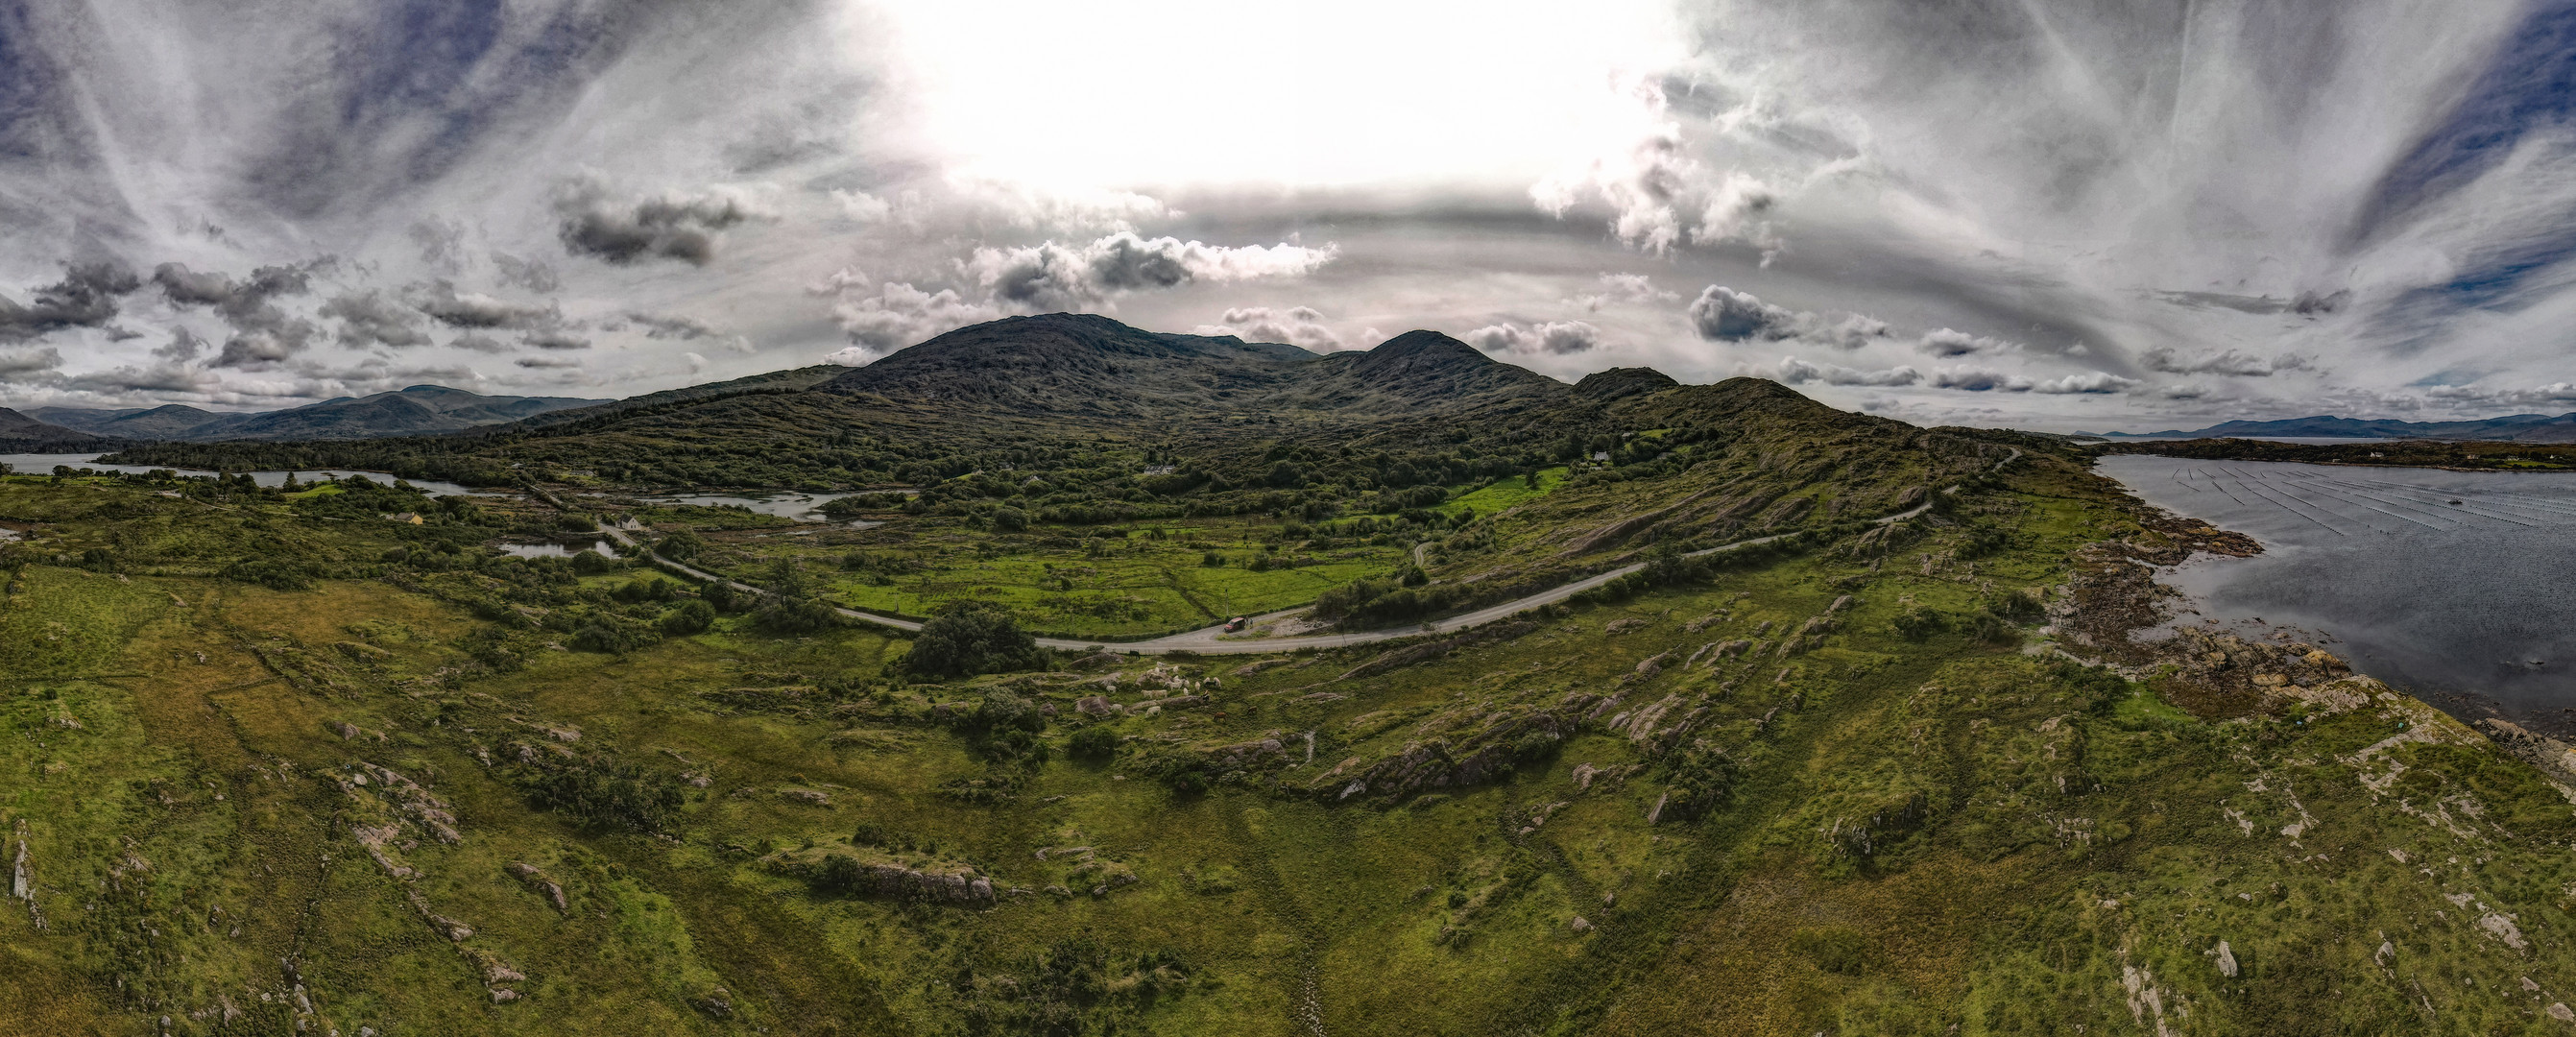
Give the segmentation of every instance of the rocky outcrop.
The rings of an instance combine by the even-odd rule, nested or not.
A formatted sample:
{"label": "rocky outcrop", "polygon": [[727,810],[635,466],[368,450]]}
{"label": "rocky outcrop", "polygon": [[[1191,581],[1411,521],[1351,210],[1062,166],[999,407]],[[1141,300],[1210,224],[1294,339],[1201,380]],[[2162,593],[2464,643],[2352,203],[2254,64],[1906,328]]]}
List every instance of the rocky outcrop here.
{"label": "rocky outcrop", "polygon": [[870,848],[834,843],[820,843],[808,848],[780,852],[763,859],[763,865],[774,873],[796,876],[825,892],[885,899],[901,899],[968,907],[991,906],[997,897],[992,880],[970,865],[948,861],[912,861]]}

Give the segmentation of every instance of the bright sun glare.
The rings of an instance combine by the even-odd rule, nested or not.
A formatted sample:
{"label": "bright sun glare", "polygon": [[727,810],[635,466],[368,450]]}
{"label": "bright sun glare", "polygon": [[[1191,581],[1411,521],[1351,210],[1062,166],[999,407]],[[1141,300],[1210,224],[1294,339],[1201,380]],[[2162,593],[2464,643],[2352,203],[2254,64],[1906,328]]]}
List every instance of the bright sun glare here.
{"label": "bright sun glare", "polygon": [[1045,0],[919,0],[888,5],[929,146],[960,172],[1052,187],[1516,185],[1632,144],[1660,117],[1637,99],[1636,82],[1683,57],[1670,13],[1653,0],[1579,4],[1434,0],[1271,0],[1221,4],[1178,0],[1073,5]]}

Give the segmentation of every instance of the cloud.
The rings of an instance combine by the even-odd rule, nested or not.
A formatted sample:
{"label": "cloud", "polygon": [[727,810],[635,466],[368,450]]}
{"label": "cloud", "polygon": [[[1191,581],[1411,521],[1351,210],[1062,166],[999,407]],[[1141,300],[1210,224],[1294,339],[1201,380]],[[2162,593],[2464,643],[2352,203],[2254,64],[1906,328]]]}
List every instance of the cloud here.
{"label": "cloud", "polygon": [[649,259],[673,259],[702,267],[713,260],[721,232],[748,221],[777,218],[740,189],[722,187],[699,193],[671,192],[643,199],[616,198],[599,176],[579,176],[561,182],[554,193],[552,207],[559,219],[557,236],[569,253],[594,257],[612,264],[626,265]]}
{"label": "cloud", "polygon": [[998,318],[1002,312],[991,304],[967,301],[951,288],[929,293],[908,283],[887,281],[870,288],[865,274],[846,268],[808,289],[809,294],[835,297],[832,316],[854,346],[831,355],[829,362],[858,366],[884,354],[949,330]]}
{"label": "cloud", "polygon": [[136,291],[142,282],[131,270],[115,263],[69,264],[61,281],[35,289],[31,303],[22,305],[0,297],[0,342],[23,342],[63,328],[103,326],[118,314],[117,297]]}
{"label": "cloud", "polygon": [[467,258],[464,245],[467,230],[462,221],[427,215],[406,229],[406,234],[418,249],[420,259],[424,264],[451,273],[461,272]]}
{"label": "cloud", "polygon": [[59,350],[51,347],[0,352],[0,383],[24,383],[53,374],[61,367],[63,361]]}
{"label": "cloud", "polygon": [[893,210],[891,204],[884,199],[864,191],[854,190],[832,189],[828,194],[843,216],[855,222],[865,224],[881,222],[887,219]]}
{"label": "cloud", "polygon": [[1922,375],[1914,368],[1902,365],[1882,370],[1862,370],[1831,364],[1815,364],[1790,356],[1783,356],[1777,367],[1777,380],[1792,385],[1816,382],[1839,386],[1863,386],[1886,387],[1913,385],[1921,381]]}
{"label": "cloud", "polygon": [[292,357],[302,346],[302,342],[289,340],[266,332],[255,332],[234,335],[227,340],[218,356],[206,366],[220,368],[236,368],[255,371],[275,368]]}
{"label": "cloud", "polygon": [[505,353],[509,347],[502,340],[479,332],[466,332],[455,337],[448,343],[451,347],[486,353]]}
{"label": "cloud", "polygon": [[1661,255],[1686,242],[1705,245],[1741,240],[1761,250],[1761,265],[1768,267],[1786,246],[1768,217],[1783,199],[1784,189],[1737,166],[1724,168],[1703,159],[1683,124],[1665,117],[1671,108],[1663,83],[1640,82],[1627,93],[1647,114],[1644,128],[1627,146],[1536,182],[1528,193],[1538,208],[1560,219],[1577,206],[1596,203],[1609,209],[1608,227],[1623,244]]}
{"label": "cloud", "polygon": [[1588,323],[1579,321],[1537,323],[1526,328],[1509,322],[1477,328],[1467,333],[1462,340],[1488,352],[1540,353],[1566,355],[1588,352],[1602,345],[1600,329]]}
{"label": "cloud", "polygon": [[2046,394],[2101,394],[2122,392],[2141,385],[2138,380],[2095,371],[2036,381],[2026,377],[1988,369],[1964,367],[1935,368],[1930,383],[1935,387],[1974,392],[2000,391],[2013,393],[2034,392]]}
{"label": "cloud", "polygon": [[646,336],[653,339],[670,339],[693,340],[718,334],[711,326],[685,316],[657,316],[639,312],[629,312],[626,318],[644,327]]}
{"label": "cloud", "polygon": [[535,294],[552,294],[561,288],[561,280],[553,266],[540,259],[521,259],[505,253],[494,252],[491,257],[497,271],[497,277],[503,284]]}
{"label": "cloud", "polygon": [[1604,273],[1598,275],[1599,291],[1575,295],[1568,303],[1589,313],[1597,313],[1607,305],[1666,302],[1679,300],[1679,294],[1654,287],[1648,274]]}
{"label": "cloud", "polygon": [[1038,308],[1080,306],[1132,291],[1171,288],[1200,281],[1226,283],[1263,278],[1301,276],[1332,261],[1339,253],[1337,244],[1314,248],[1285,243],[1272,246],[1227,247],[1168,237],[1147,239],[1123,230],[1084,245],[1068,246],[1049,241],[1035,246],[976,249],[964,269],[999,300],[1014,305]]}
{"label": "cloud", "polygon": [[1728,342],[1797,340],[1853,350],[1890,334],[1887,323],[1859,314],[1847,314],[1838,318],[1771,305],[1746,292],[1711,284],[1686,308],[1685,313],[1696,333],[1704,339]]}
{"label": "cloud", "polygon": [[2176,374],[2219,374],[2244,377],[2267,377],[2281,371],[2309,369],[2309,361],[2305,357],[2293,354],[2267,360],[2232,348],[2195,357],[2182,357],[2172,346],[2160,346],[2141,352],[2139,361],[2147,370]]}
{"label": "cloud", "polygon": [[151,351],[151,355],[173,363],[184,363],[196,359],[205,347],[204,341],[183,325],[174,328],[171,341]]}
{"label": "cloud", "polygon": [[155,268],[152,279],[169,302],[182,308],[200,306],[213,308],[233,329],[221,352],[208,366],[261,370],[271,368],[303,350],[320,331],[312,322],[288,313],[273,302],[280,297],[306,294],[312,272],[332,263],[326,259],[303,264],[260,266],[239,282],[220,272],[197,272],[178,262],[164,263]]}
{"label": "cloud", "polygon": [[1317,353],[1338,351],[1345,348],[1341,336],[1324,323],[1324,314],[1310,307],[1298,306],[1283,310],[1261,307],[1230,308],[1223,313],[1220,326],[1202,326],[1197,333],[1211,335],[1236,335],[1249,341],[1287,343]]}
{"label": "cloud", "polygon": [[527,332],[522,337],[521,344],[539,349],[560,351],[589,349],[592,344],[590,340],[559,329],[540,329]]}
{"label": "cloud", "polygon": [[562,322],[560,313],[553,306],[539,307],[511,303],[480,293],[460,292],[452,281],[445,278],[405,285],[401,294],[403,303],[450,327],[477,329],[511,328],[520,329],[552,327]]}
{"label": "cloud", "polygon": [[513,361],[515,366],[525,369],[569,369],[583,366],[583,362],[575,359],[555,357],[534,356],[520,358]]}
{"label": "cloud", "polygon": [[2019,352],[2019,345],[1988,337],[1981,337],[1947,328],[1942,328],[1926,334],[1914,346],[1918,351],[1937,358],[1950,359],[1973,355]]}
{"label": "cloud", "polygon": [[2138,380],[2098,371],[2090,371],[2037,382],[2032,387],[2033,391],[2045,394],[2103,394],[2123,392],[2141,385]]}
{"label": "cloud", "polygon": [[342,321],[337,336],[342,345],[356,348],[379,344],[398,348],[428,345],[433,340],[421,327],[421,313],[375,289],[339,295],[320,308],[317,315]]}

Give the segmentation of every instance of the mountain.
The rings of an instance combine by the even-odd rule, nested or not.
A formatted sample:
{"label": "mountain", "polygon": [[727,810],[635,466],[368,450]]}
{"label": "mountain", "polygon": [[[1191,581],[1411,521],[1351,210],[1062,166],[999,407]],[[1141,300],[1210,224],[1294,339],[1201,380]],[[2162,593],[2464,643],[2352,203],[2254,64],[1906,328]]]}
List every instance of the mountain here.
{"label": "mountain", "polygon": [[2266,421],[2229,421],[2191,432],[2175,430],[2151,433],[2076,433],[2116,439],[2155,438],[2304,438],[2449,439],[2534,442],[2576,442],[2576,412],[2562,415],[2518,414],[2486,419],[2443,422],[2414,422],[2385,419],[2354,419],[2328,415]]}
{"label": "mountain", "polygon": [[265,412],[217,413],[181,405],[124,410],[47,407],[34,413],[46,422],[98,436],[132,440],[184,441],[358,439],[445,433],[514,422],[549,413],[593,406],[613,401],[562,397],[488,396],[437,385],[420,385],[358,398],[336,398],[300,407]]}
{"label": "mountain", "polygon": [[208,423],[225,419],[230,415],[178,404],[170,404],[152,408],[108,409],[49,407],[32,410],[31,415],[47,422],[107,437],[142,440],[180,439]]}
{"label": "mountain", "polygon": [[8,408],[0,408],[0,442],[13,450],[37,452],[35,448],[52,446],[77,447],[97,445],[99,438],[77,430],[45,422]]}

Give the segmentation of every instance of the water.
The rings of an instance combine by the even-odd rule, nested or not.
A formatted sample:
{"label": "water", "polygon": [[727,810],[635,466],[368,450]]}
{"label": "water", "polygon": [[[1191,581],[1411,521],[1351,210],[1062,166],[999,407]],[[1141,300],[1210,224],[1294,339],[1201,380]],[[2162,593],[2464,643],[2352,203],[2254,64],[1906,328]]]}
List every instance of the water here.
{"label": "water", "polygon": [[[557,557],[571,557],[580,551],[560,544],[501,544],[498,549],[509,555],[521,558]],[[614,558],[614,551],[604,539],[583,549]]]}
{"label": "water", "polygon": [[2360,671],[2418,692],[2468,693],[2525,716],[2576,706],[2576,598],[2567,588],[2576,571],[2576,473],[2477,473],[2422,469],[2205,461],[2119,454],[2101,459],[2098,468],[2152,504],[2257,538],[2267,552],[2245,560],[2203,556],[2166,572],[2162,579],[2190,596],[2204,617],[2231,623],[2255,620],[2330,634]]}
{"label": "water", "polygon": [[754,512],[805,522],[827,521],[819,511],[828,502],[854,495],[850,493],[787,493],[773,496],[747,496],[712,494],[664,495],[637,499],[654,504],[679,504],[713,507],[732,505],[743,507]]}
{"label": "water", "polygon": [[[97,453],[71,453],[67,454],[0,454],[0,463],[8,464],[16,474],[50,475],[55,466],[85,467],[104,472],[141,474],[169,467],[96,463]],[[408,481],[433,496],[506,496],[505,491],[475,490],[459,484],[435,480],[417,479]],[[290,473],[281,470],[249,472],[255,483],[261,486],[280,486]],[[363,474],[383,483],[398,478],[388,473],[368,472],[352,469],[334,469],[333,474]],[[319,470],[302,470],[294,473],[300,481],[311,482],[323,473]],[[214,476],[217,472],[191,469],[170,469],[187,476]]]}

